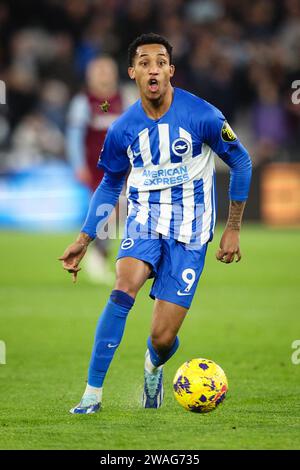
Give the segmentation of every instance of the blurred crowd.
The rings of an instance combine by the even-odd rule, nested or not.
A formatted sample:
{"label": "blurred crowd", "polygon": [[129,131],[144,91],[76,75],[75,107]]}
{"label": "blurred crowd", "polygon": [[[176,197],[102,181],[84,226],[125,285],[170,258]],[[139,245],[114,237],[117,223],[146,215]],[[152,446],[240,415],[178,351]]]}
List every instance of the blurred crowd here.
{"label": "blurred crowd", "polygon": [[300,78],[300,0],[67,0],[0,0],[0,77],[6,88],[6,104],[0,104],[0,170],[22,167],[49,158],[66,159],[65,137],[69,105],[72,97],[84,88],[86,69],[91,60],[103,54],[113,57],[118,66],[120,87],[124,88],[129,103],[135,97],[127,76],[127,46],[139,34],[152,31],[164,35],[174,47],[174,62],[177,70],[173,84],[185,88],[219,107],[250,152],[256,165],[271,161],[294,161],[299,159],[300,137],[300,105],[292,103],[292,83]]}

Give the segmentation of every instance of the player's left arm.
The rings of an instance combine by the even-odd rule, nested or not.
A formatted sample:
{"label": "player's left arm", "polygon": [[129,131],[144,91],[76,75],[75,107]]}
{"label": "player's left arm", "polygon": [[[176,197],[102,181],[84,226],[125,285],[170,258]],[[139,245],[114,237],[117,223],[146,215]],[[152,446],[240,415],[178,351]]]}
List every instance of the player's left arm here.
{"label": "player's left arm", "polygon": [[226,263],[230,263],[234,261],[235,257],[237,262],[241,260],[242,255],[240,249],[240,233],[242,218],[246,202],[244,201],[235,201],[231,200],[229,207],[229,213],[228,218],[225,229],[221,238],[219,248],[216,253],[216,258],[220,261]]}
{"label": "player's left arm", "polygon": [[252,165],[250,157],[247,151],[238,139],[221,113],[217,112],[212,114],[207,122],[207,142],[218,156],[230,167],[230,175],[229,198],[230,199],[228,219],[220,241],[220,245],[215,257],[220,261],[226,263],[232,263],[236,257],[237,262],[241,260],[240,241],[240,233],[243,215],[250,186],[252,171]]}

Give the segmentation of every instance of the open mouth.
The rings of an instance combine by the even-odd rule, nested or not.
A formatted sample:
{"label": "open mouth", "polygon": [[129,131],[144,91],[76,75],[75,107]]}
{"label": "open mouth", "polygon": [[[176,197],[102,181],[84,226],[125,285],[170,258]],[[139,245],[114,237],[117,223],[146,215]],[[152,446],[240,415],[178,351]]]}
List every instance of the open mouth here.
{"label": "open mouth", "polygon": [[159,87],[158,85],[158,81],[155,79],[150,79],[148,83],[149,83],[149,88],[151,92],[157,92]]}

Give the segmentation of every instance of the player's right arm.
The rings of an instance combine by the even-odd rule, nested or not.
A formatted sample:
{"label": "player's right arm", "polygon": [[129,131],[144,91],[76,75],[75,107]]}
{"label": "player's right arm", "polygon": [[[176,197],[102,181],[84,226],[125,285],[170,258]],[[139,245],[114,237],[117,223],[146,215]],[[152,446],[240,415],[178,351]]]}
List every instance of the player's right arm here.
{"label": "player's right arm", "polygon": [[116,174],[106,172],[100,184],[94,193],[91,199],[86,219],[76,240],[66,249],[64,253],[59,259],[62,263],[64,269],[71,273],[73,278],[73,282],[76,282],[77,274],[80,271],[79,264],[86,252],[89,244],[96,238],[97,232],[106,222],[114,208],[119,198],[125,179],[125,174],[120,173]]}
{"label": "player's right arm", "polygon": [[121,131],[116,130],[113,124],[109,130],[106,137],[98,164],[98,167],[102,167],[105,172],[103,179],[91,198],[86,219],[76,240],[66,249],[64,253],[59,259],[63,263],[63,268],[72,274],[74,283],[76,280],[78,271],[80,271],[79,264],[84,256],[91,241],[97,236],[97,232],[105,224],[117,202],[119,198],[129,166],[129,161],[126,148],[124,144],[124,137]]}

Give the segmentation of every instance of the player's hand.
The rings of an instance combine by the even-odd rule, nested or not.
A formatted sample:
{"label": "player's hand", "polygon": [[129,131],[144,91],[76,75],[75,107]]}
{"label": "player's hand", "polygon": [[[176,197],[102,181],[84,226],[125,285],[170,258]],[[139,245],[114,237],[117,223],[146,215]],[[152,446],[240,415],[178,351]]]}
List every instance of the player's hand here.
{"label": "player's hand", "polygon": [[63,268],[72,274],[73,282],[76,282],[78,272],[82,269],[78,267],[80,262],[84,256],[87,250],[88,245],[91,240],[86,234],[80,234],[77,240],[68,247],[67,248],[59,259],[62,263]]}
{"label": "player's hand", "polygon": [[219,248],[216,253],[216,258],[220,261],[227,264],[232,263],[236,257],[236,262],[240,261],[242,256],[241,255],[239,244],[240,233],[239,230],[235,230],[227,228],[224,232],[221,239]]}

